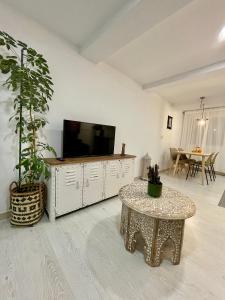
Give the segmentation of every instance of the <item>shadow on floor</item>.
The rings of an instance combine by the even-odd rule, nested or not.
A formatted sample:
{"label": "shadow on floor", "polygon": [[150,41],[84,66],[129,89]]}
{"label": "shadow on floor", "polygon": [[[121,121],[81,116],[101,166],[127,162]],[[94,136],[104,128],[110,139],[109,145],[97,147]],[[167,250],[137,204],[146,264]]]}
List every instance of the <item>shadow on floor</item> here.
{"label": "shadow on floor", "polygon": [[117,299],[129,300],[134,299],[166,299],[175,293],[178,294],[179,286],[182,282],[185,265],[185,260],[181,261],[181,264],[176,266],[172,265],[170,261],[166,260],[162,262],[160,267],[152,268],[145,263],[142,249],[143,243],[141,239],[136,251],[132,254],[125,250],[124,246],[123,237],[119,234],[120,215],[116,215],[105,219],[97,224],[90,233],[88,237],[86,252],[89,266],[101,286],[108,291],[111,297]]}

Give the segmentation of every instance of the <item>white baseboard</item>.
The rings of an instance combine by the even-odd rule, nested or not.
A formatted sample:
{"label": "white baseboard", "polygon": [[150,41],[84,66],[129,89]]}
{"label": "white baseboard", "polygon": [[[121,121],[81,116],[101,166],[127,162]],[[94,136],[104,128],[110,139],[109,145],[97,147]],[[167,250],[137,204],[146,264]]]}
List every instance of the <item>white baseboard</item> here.
{"label": "white baseboard", "polygon": [[217,171],[214,172],[217,174],[223,176],[225,176],[225,173]]}
{"label": "white baseboard", "polygon": [[166,172],[170,170],[170,168],[167,168],[159,170],[159,173]]}
{"label": "white baseboard", "polygon": [[[140,180],[140,179],[144,181],[146,181],[148,180],[141,177],[143,176],[138,176],[133,179],[135,180]],[[159,174],[160,173],[166,172],[170,170],[170,168],[165,168],[167,169],[163,169],[159,170]]]}
{"label": "white baseboard", "polygon": [[7,212],[0,213],[0,220],[6,219],[10,217],[10,212],[9,211]]}

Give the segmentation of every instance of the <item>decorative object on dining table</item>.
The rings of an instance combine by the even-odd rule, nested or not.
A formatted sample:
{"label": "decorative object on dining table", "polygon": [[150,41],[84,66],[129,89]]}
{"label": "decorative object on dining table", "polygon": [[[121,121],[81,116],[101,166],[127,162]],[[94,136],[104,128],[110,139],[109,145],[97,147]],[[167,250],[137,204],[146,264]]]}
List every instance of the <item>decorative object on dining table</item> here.
{"label": "decorative object on dining table", "polygon": [[143,163],[143,167],[141,179],[144,180],[148,180],[148,172],[151,165],[151,158],[147,152],[146,154],[142,159]]}
{"label": "decorative object on dining table", "polygon": [[167,124],[167,129],[172,129],[172,125],[173,117],[168,115]]}
{"label": "decorative object on dining table", "polygon": [[122,144],[121,156],[124,156],[125,154],[125,149],[126,145],[127,144],[123,143]]}
{"label": "decorative object on dining table", "polygon": [[154,167],[149,167],[148,180],[148,195],[156,198],[160,197],[162,193],[162,184],[160,180],[159,171],[159,167],[156,163]]}
{"label": "decorative object on dining table", "polygon": [[201,147],[197,146],[191,150],[193,151],[191,152],[196,153],[202,153],[203,152]]}

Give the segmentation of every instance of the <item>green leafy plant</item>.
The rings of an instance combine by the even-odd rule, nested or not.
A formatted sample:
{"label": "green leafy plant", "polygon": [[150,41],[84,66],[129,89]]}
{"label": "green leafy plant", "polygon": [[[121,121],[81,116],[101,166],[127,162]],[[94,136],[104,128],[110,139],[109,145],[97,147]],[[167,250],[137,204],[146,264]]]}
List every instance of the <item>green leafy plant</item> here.
{"label": "green leafy plant", "polygon": [[49,108],[48,103],[52,98],[53,92],[52,85],[53,87],[52,79],[49,73],[49,69],[46,61],[43,56],[23,42],[16,40],[6,33],[0,31],[0,72],[7,75],[3,85],[7,87],[15,96],[14,103],[14,113],[10,119],[15,125],[15,132],[19,137],[19,147],[18,163],[16,166],[19,172],[18,188],[21,188],[22,183],[27,183],[31,185],[40,180],[43,176],[47,179],[50,174],[47,166],[44,160],[44,153],[48,151],[56,155],[55,150],[50,146],[41,140],[40,136],[40,132],[47,122],[45,116]]}

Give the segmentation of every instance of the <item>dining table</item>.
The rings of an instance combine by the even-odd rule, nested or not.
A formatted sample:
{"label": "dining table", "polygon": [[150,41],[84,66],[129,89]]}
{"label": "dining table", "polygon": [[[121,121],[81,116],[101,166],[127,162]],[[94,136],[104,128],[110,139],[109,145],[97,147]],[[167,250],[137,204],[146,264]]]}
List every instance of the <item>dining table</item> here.
{"label": "dining table", "polygon": [[201,158],[201,167],[202,165],[201,172],[201,177],[202,185],[206,184],[205,183],[205,163],[206,159],[211,155],[209,153],[199,152],[188,151],[182,150],[184,151],[177,151],[177,155],[174,169],[173,174],[174,175],[176,174],[178,166],[178,163],[182,154],[187,156],[189,159],[193,156],[195,156]]}

